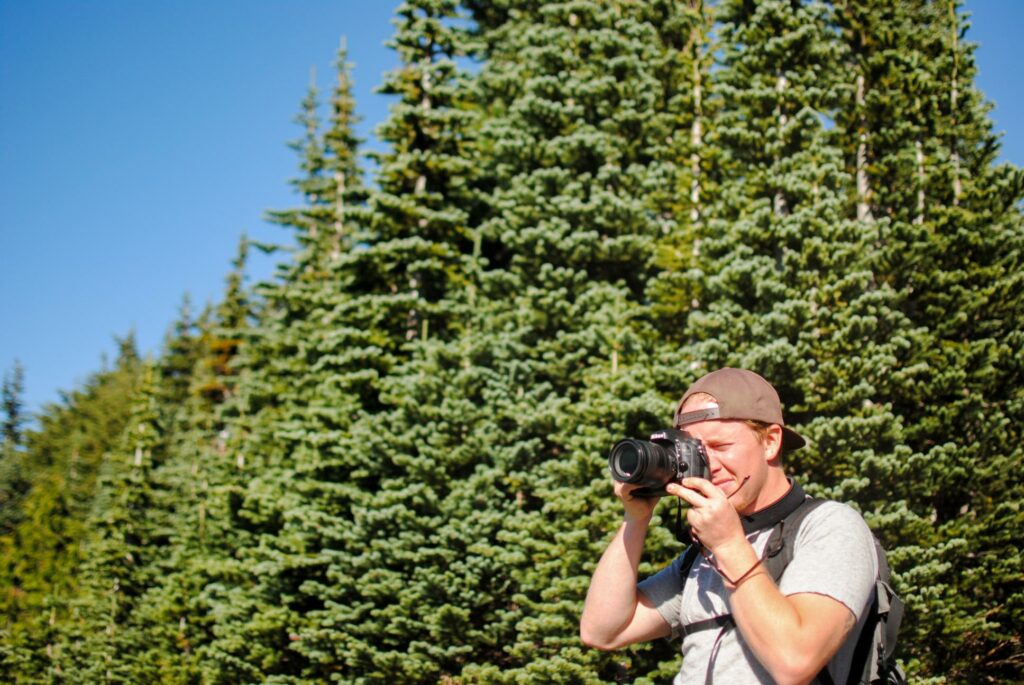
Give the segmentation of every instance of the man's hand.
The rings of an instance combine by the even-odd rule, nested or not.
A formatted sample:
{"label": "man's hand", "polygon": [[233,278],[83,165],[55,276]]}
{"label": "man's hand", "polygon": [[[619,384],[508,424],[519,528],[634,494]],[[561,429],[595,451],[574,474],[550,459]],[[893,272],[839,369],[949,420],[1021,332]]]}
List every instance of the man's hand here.
{"label": "man's hand", "polygon": [[708,480],[701,478],[684,478],[680,484],[670,483],[666,488],[667,492],[684,500],[690,507],[687,513],[687,520],[694,535],[710,550],[717,555],[723,547],[746,542],[741,523],[737,512],[723,491]]}
{"label": "man's hand", "polygon": [[624,517],[627,522],[645,522],[651,519],[655,508],[660,498],[656,497],[634,497],[631,493],[641,486],[614,481],[614,493],[623,503],[625,512]]}

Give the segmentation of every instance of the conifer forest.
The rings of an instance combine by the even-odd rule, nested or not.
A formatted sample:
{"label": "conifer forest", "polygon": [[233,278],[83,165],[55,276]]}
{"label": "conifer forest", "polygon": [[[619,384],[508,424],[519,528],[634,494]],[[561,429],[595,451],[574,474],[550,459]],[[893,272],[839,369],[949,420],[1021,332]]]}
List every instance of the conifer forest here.
{"label": "conifer forest", "polygon": [[[724,365],[755,369],[779,388],[788,422],[809,439],[809,447],[787,456],[786,468],[810,493],[847,502],[861,511],[888,551],[897,591],[908,604],[897,653],[913,683],[1024,683],[1024,220],[1024,171],[1003,162],[976,71],[967,13],[957,0],[409,0],[396,6],[390,47],[402,62],[379,86],[395,103],[375,132],[388,151],[366,155],[353,129],[357,114],[345,49],[336,56],[336,86],[298,102],[295,184],[302,201],[269,213],[290,250],[241,238],[219,302],[181,310],[158,353],[142,357],[131,334],[118,338],[120,354],[28,423],[21,400],[23,373],[18,365],[4,371],[0,484],[0,681],[7,683],[663,683],[679,671],[679,643],[663,641],[606,653],[582,645],[577,626],[590,575],[623,514],[608,475],[607,450],[620,437],[643,437],[669,424],[681,391],[701,374]],[[670,502],[659,506],[640,569],[650,574],[679,554]],[[262,283],[245,278],[252,249],[276,251],[278,270]]]}

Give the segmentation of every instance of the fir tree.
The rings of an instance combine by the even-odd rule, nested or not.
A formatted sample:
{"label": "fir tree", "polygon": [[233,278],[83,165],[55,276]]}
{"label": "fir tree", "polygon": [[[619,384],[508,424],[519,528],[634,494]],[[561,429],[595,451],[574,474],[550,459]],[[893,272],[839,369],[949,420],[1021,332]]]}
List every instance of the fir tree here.
{"label": "fir tree", "polygon": [[82,589],[72,604],[71,620],[66,624],[66,633],[59,651],[55,669],[66,682],[131,682],[139,654],[140,636],[131,619],[136,603],[155,578],[151,574],[160,542],[153,539],[158,533],[153,524],[154,492],[151,476],[155,460],[162,459],[162,437],[164,433],[157,402],[157,371],[150,361],[144,368],[142,381],[133,401],[132,413],[118,444],[107,454],[101,467],[89,522],[90,538],[83,547]]}
{"label": "fir tree", "polygon": [[227,276],[224,294],[208,318],[207,325],[200,325],[201,337],[200,346],[202,350],[198,365],[192,372],[193,393],[201,397],[213,408],[219,408],[234,397],[234,386],[237,381],[238,370],[235,366],[242,342],[243,331],[251,325],[252,312],[248,293],[244,285],[246,263],[249,247],[247,238],[243,234],[239,241],[238,254],[232,262],[232,269]]}
{"label": "fir tree", "polygon": [[235,540],[223,495],[237,481],[238,465],[228,451],[230,418],[235,406],[240,346],[251,317],[251,309],[244,282],[248,240],[243,236],[221,301],[212,310],[208,308],[196,323],[198,346],[187,397],[181,405],[164,406],[170,429],[165,439],[167,454],[175,456],[160,467],[153,478],[167,484],[172,515],[169,519],[169,548],[165,570],[140,601],[135,619],[144,629],[149,638],[142,662],[145,668],[159,667],[168,681],[193,683],[201,678],[204,650],[214,641],[215,603],[210,603],[206,588],[225,582],[237,582],[232,564],[224,562],[233,553]]}
{"label": "fir tree", "polygon": [[[576,620],[595,543],[580,527],[579,512],[607,499],[588,490],[604,472],[604,451],[627,426],[590,415],[594,405],[614,403],[601,379],[612,370],[641,381],[627,391],[643,395],[649,387],[651,340],[644,335],[649,319],[641,304],[648,281],[655,272],[653,248],[665,224],[656,219],[667,192],[657,183],[675,176],[663,142],[678,130],[664,64],[674,45],[651,19],[661,11],[672,21],[671,7],[607,6],[600,3],[515,3],[511,6],[472,5],[487,59],[478,78],[478,96],[487,113],[480,132],[481,163],[491,192],[489,215],[481,225],[480,289],[463,371],[453,367],[446,374],[445,414],[461,415],[459,431],[446,430],[423,397],[412,400],[406,411],[434,427],[440,446],[467,440],[477,459],[462,467],[462,457],[449,466],[457,477],[442,506],[450,521],[438,538],[461,552],[443,567],[445,582],[461,588],[483,581],[491,597],[463,591],[464,601],[446,597],[436,612],[447,621],[434,629],[481,641],[482,651],[466,656],[461,676],[470,681],[583,680],[617,672],[610,657],[583,654],[576,637]],[[579,440],[579,410],[603,427],[587,440]],[[436,351],[435,363],[458,356]],[[480,401],[487,411],[466,411]],[[487,511],[475,511],[474,503],[487,503]]]}
{"label": "fir tree", "polygon": [[185,544],[193,523],[198,463],[191,445],[201,446],[213,409],[202,395],[193,391],[195,371],[204,353],[202,329],[208,327],[208,311],[194,322],[186,300],[181,316],[168,334],[159,358],[147,364],[142,384],[133,399],[134,408],[123,436],[104,462],[90,517],[91,536],[82,568],[82,589],[72,606],[73,619],[64,625],[62,643],[55,658],[55,670],[70,681],[136,682],[163,679],[176,683],[196,679],[195,655],[186,646],[187,606],[198,590],[181,581],[180,562],[188,558]]}
{"label": "fir tree", "polygon": [[158,380],[152,387],[152,403],[159,417],[161,458],[153,461],[148,477],[150,496],[146,511],[148,553],[140,570],[147,580],[140,595],[121,620],[120,627],[139,638],[139,644],[119,653],[111,662],[124,668],[132,681],[166,680],[172,682],[195,682],[201,673],[197,648],[211,640],[203,631],[210,620],[200,599],[202,587],[216,577],[204,556],[211,481],[221,483],[223,457],[216,450],[224,426],[217,418],[218,407],[230,393],[232,369],[228,368],[237,349],[237,327],[246,325],[245,298],[241,290],[246,248],[244,240],[228,281],[225,298],[217,308],[217,321],[210,306],[194,322],[186,306],[167,338],[155,369]]}
{"label": "fir tree", "polygon": [[2,386],[3,424],[3,433],[0,437],[0,535],[10,534],[21,519],[21,500],[31,484],[24,473],[26,465],[22,451],[23,441],[23,425],[25,421],[23,396],[24,390],[24,369],[16,360],[11,370],[5,373]]}
{"label": "fir tree", "polygon": [[654,321],[663,339],[672,347],[686,341],[686,320],[688,313],[700,296],[700,280],[687,277],[687,273],[701,267],[700,237],[711,199],[717,196],[717,179],[712,175],[719,149],[707,143],[722,99],[714,97],[711,72],[716,46],[713,40],[714,12],[700,0],[690,0],[684,12],[669,20],[655,19],[665,45],[665,75],[661,77],[668,101],[664,116],[673,117],[667,124],[668,134],[663,154],[677,169],[677,173],[661,182],[664,186],[664,198],[660,201],[659,218],[663,223],[664,240],[657,248],[656,263],[661,269],[650,288]]}
{"label": "fir tree", "polygon": [[[983,101],[974,86],[973,47],[964,41],[965,22],[956,2],[916,2],[887,6],[883,3],[844,4],[837,15],[858,81],[857,120],[865,203],[879,225],[877,276],[902,294],[902,310],[922,331],[904,375],[910,382],[888,399],[905,420],[901,438],[911,453],[903,470],[901,496],[915,521],[898,532],[907,555],[896,554],[913,618],[908,631],[910,671],[926,675],[948,674],[954,680],[1012,681],[1020,642],[1007,627],[1021,622],[1014,610],[985,613],[976,602],[981,596],[1002,598],[989,606],[1013,607],[1021,589],[996,563],[978,575],[964,559],[1018,559],[998,530],[1016,517],[1003,503],[1018,496],[1020,481],[1006,477],[1020,461],[1019,451],[1006,449],[1017,440],[1002,427],[1013,425],[1019,402],[1003,389],[1018,386],[1021,368],[1002,353],[1014,346],[1020,317],[1011,303],[1019,300],[1021,171],[994,163],[997,147]],[[836,119],[842,128],[852,127],[849,117]]]}
{"label": "fir tree", "polygon": [[63,394],[62,402],[45,406],[38,416],[38,428],[25,433],[25,463],[30,466],[25,476],[32,484],[21,504],[22,522],[9,534],[0,535],[0,600],[4,618],[3,628],[6,654],[0,665],[5,682],[37,683],[43,673],[48,678],[59,677],[60,637],[69,620],[69,604],[79,591],[79,570],[84,558],[82,545],[88,535],[88,512],[97,488],[97,475],[105,453],[115,445],[130,414],[130,400],[140,371],[133,335],[118,340],[119,353],[115,366],[92,375],[80,388]]}
{"label": "fir tree", "polygon": [[2,400],[4,416],[2,440],[5,449],[16,449],[21,445],[23,434],[23,425],[25,421],[23,396],[24,390],[24,369],[20,363],[16,360],[11,370],[5,373],[2,388]]}
{"label": "fir tree", "polygon": [[[361,231],[365,195],[358,166],[348,65],[343,47],[339,54],[339,82],[331,99],[332,120],[326,133],[319,132],[315,90],[306,98],[300,120],[307,134],[298,146],[305,176],[296,183],[307,203],[298,209],[272,213],[272,219],[294,229],[298,248],[293,260],[281,266],[278,280],[257,287],[263,306],[256,324],[246,332],[238,362],[243,369],[225,428],[229,436],[224,450],[236,456],[236,472],[224,485],[227,498],[221,516],[230,523],[228,557],[217,560],[222,578],[207,585],[202,602],[209,607],[213,640],[203,648],[206,676],[215,683],[275,674],[285,678],[303,671],[303,658],[290,647],[303,628],[306,612],[321,605],[322,598],[303,605],[299,588],[309,577],[320,577],[325,561],[310,560],[303,531],[292,525],[301,492],[293,484],[304,470],[317,466],[323,446],[335,444],[354,410],[373,394],[364,394],[367,379],[373,375],[375,350],[360,353],[371,333],[346,324],[345,263],[367,238]],[[346,381],[332,373],[340,367]]]}
{"label": "fir tree", "polygon": [[[301,471],[304,498],[292,513],[292,528],[305,539],[307,584],[301,590],[306,606],[324,602],[296,648],[309,656],[314,673],[324,678],[427,680],[455,671],[470,647],[437,644],[433,600],[420,580],[404,585],[410,576],[429,577],[441,556],[425,538],[443,524],[436,507],[441,496],[422,481],[424,471],[445,469],[417,443],[423,430],[406,416],[405,388],[423,377],[423,350],[464,338],[466,296],[474,246],[471,231],[476,204],[472,162],[475,114],[468,106],[466,76],[455,63],[466,51],[464,32],[455,26],[455,2],[429,0],[403,3],[397,10],[396,33],[390,44],[398,53],[403,65],[387,76],[382,91],[400,96],[379,133],[392,149],[376,156],[378,189],[370,198],[371,217],[363,249],[351,251],[339,264],[345,289],[335,322],[347,326],[331,342],[335,350],[350,328],[361,332],[343,356],[324,357],[332,362],[319,372],[327,379],[312,398],[343,409],[350,423],[335,424],[312,461]],[[327,561],[324,575],[310,574],[308,566]]]}

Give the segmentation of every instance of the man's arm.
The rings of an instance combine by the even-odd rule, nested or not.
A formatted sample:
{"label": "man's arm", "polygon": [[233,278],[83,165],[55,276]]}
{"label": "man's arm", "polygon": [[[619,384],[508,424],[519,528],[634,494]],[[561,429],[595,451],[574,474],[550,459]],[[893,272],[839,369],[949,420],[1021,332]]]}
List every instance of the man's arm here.
{"label": "man's arm", "polygon": [[760,563],[759,558],[743,533],[736,513],[722,492],[708,481],[687,478],[682,486],[670,485],[667,490],[682,497],[693,506],[688,514],[692,527],[700,531],[701,540],[713,551],[717,566],[730,592],[729,602],[732,615],[745,640],[759,661],[780,685],[809,683],[837,652],[855,623],[855,616],[844,604],[828,596],[808,592],[784,596]]}
{"label": "man's arm", "polygon": [[748,582],[743,582],[731,594],[730,601],[734,618],[747,643],[760,661],[779,684],[794,683],[803,684],[811,682],[839,650],[856,621],[853,613],[839,601],[824,595],[805,593],[783,596],[767,574],[763,572]]}
{"label": "man's arm", "polygon": [[586,645],[606,650],[615,649],[631,644],[670,635],[670,626],[637,588],[637,571],[649,525],[657,499],[634,499],[629,496],[630,486],[616,483],[616,494],[623,500],[626,510],[625,519],[599,561],[592,578],[580,622],[580,638]]}

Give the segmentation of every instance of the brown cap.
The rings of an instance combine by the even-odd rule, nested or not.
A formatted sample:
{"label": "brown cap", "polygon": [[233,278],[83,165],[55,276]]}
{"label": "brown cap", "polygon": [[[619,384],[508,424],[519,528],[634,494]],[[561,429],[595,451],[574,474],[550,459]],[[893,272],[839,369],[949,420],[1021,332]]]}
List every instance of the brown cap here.
{"label": "brown cap", "polygon": [[[805,445],[805,439],[784,425],[780,399],[774,387],[759,375],[751,371],[726,367],[710,373],[700,378],[688,388],[679,403],[675,419],[675,428],[681,428],[688,424],[706,420],[754,420],[770,424],[778,424],[783,430],[783,446],[787,449],[796,449]],[[715,398],[718,407],[688,412],[680,413],[687,399],[695,393],[705,393]]]}

